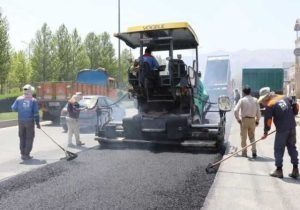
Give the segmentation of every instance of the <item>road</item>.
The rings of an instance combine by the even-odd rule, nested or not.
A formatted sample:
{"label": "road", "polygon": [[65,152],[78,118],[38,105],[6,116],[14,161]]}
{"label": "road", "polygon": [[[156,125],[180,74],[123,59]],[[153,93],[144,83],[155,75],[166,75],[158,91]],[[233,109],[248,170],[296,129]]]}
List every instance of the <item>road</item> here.
{"label": "road", "polygon": [[[35,157],[30,161],[25,162],[20,159],[19,144],[18,134],[18,130],[17,126],[12,126],[14,127],[0,128],[0,134],[1,138],[0,139],[1,144],[0,151],[0,181],[14,175],[31,170],[38,167],[58,161],[64,156],[64,152],[59,148],[40,130],[36,129],[35,136],[32,153],[30,154]],[[53,126],[48,122],[42,124],[42,129],[48,134],[56,141],[60,144],[65,147],[67,144],[67,134],[63,132],[61,127]],[[83,147],[67,148],[73,152],[77,152],[86,150],[99,144],[93,140],[95,134],[91,133],[81,134],[81,140],[87,144]]]}
{"label": "road", "polygon": [[[0,159],[5,158],[9,154],[16,153],[13,159],[0,160],[1,175],[4,170],[11,171],[15,170],[17,175],[0,182],[0,209],[200,209],[216,174],[206,174],[205,169],[208,163],[219,159],[221,155],[198,150],[188,150],[176,147],[168,147],[145,145],[134,145],[112,146],[108,148],[102,148],[93,140],[94,134],[81,134],[82,139],[88,146],[81,148],[73,148],[69,150],[79,152],[78,158],[72,161],[58,161],[63,154],[43,133],[37,130],[33,154],[35,158],[32,163],[24,164],[19,160],[18,152],[17,127],[0,129],[0,135],[10,139],[10,144],[16,144],[13,149],[0,154]],[[66,146],[67,140],[67,135],[63,133],[60,127],[46,126],[42,128],[61,144]],[[12,167],[21,168],[17,170]],[[34,170],[30,169],[40,167]],[[19,172],[28,171],[25,173]]]}
{"label": "road", "polygon": [[208,191],[214,179],[214,174],[206,174],[205,169],[209,161],[215,161],[217,155],[213,154],[201,154],[185,152],[175,148],[171,149],[154,149],[135,147],[103,149],[96,147],[90,150],[80,153],[77,159],[69,162],[63,161],[57,162],[27,173],[16,176],[0,183],[0,197],[1,209],[199,209],[202,205]]}

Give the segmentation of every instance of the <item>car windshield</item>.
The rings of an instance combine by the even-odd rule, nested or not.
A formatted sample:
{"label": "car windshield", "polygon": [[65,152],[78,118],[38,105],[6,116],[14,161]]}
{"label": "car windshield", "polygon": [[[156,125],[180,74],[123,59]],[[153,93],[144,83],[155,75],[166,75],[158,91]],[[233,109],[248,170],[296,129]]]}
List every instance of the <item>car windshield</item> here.
{"label": "car windshield", "polygon": [[92,97],[90,98],[84,98],[81,100],[79,102],[80,107],[84,107],[91,108],[95,106],[97,101],[97,98],[96,97]]}
{"label": "car windshield", "polygon": [[110,105],[114,103],[114,102],[108,98],[106,98],[106,100],[109,106]]}

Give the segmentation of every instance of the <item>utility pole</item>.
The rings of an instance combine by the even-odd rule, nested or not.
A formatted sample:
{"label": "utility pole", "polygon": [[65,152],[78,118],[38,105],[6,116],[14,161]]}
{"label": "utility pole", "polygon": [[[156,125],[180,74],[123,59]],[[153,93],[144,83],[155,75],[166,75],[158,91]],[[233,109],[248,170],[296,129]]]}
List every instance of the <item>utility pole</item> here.
{"label": "utility pole", "polygon": [[295,92],[296,98],[300,98],[300,64],[300,39],[299,35],[300,27],[300,19],[297,19],[294,27],[294,31],[296,31],[296,37],[294,53],[295,55]]}
{"label": "utility pole", "polygon": [[[121,65],[121,58],[120,39],[118,39],[118,88],[120,88],[122,82]],[[118,33],[120,33],[120,0],[118,0]]]}

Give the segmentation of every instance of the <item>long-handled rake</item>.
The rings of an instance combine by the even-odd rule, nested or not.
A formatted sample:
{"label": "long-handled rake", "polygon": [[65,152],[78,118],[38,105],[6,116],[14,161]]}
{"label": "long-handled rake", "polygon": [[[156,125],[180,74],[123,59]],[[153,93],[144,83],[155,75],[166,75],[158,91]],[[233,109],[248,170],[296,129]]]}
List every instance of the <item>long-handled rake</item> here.
{"label": "long-handled rake", "polygon": [[[206,172],[209,173],[215,173],[216,171],[216,169],[214,167],[218,165],[228,159],[234,156],[240,152],[251,146],[259,141],[260,141],[264,138],[259,138],[261,139],[256,140],[250,144],[246,146],[235,152],[229,156],[221,160],[214,163],[209,163],[207,167],[206,168]],[[277,131],[275,130],[271,132],[266,136],[268,136],[274,133],[275,132]]]}
{"label": "long-handled rake", "polygon": [[65,152],[66,157],[62,159],[66,159],[68,161],[72,160],[78,157],[78,155],[69,151],[68,151],[61,146],[50,136],[41,128],[40,129],[44,134],[50,138],[52,142],[53,142],[61,149]]}

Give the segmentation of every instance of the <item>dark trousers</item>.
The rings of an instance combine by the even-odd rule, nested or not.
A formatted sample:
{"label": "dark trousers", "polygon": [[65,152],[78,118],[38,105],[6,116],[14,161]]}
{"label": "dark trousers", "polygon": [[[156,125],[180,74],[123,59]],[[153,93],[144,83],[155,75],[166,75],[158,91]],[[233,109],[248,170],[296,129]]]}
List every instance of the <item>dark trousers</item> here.
{"label": "dark trousers", "polygon": [[20,121],[18,122],[19,128],[20,147],[21,156],[22,155],[29,155],[32,149],[34,137],[35,135],[34,125],[34,121]]}
{"label": "dark trousers", "polygon": [[291,159],[291,163],[294,165],[298,165],[298,154],[296,146],[296,130],[295,128],[291,129],[292,130],[281,132],[276,132],[274,146],[275,165],[278,167],[282,167],[283,160],[283,156],[285,151],[285,147],[287,147],[288,153]]}

